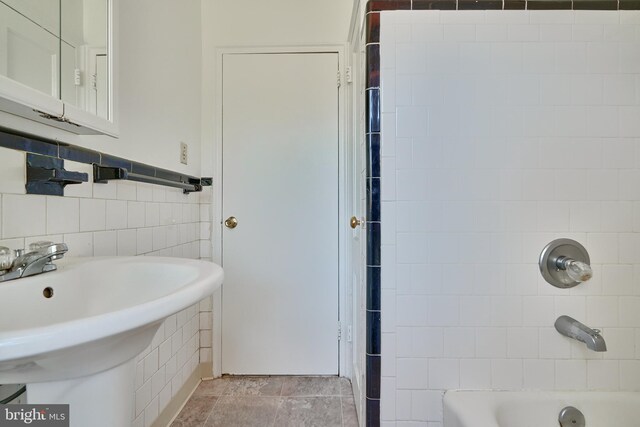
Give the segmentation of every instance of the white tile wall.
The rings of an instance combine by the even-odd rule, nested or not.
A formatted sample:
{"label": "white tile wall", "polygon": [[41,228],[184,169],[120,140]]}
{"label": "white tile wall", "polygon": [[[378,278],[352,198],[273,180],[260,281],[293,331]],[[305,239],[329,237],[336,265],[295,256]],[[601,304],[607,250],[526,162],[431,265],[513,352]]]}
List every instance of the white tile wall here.
{"label": "white tile wall", "polygon": [[[397,11],[382,13],[381,36],[383,270],[382,425],[442,425],[442,393],[449,389],[640,390],[640,178],[640,12],[522,11]],[[536,262],[543,245],[561,236],[582,242],[590,252],[596,277],[572,290],[555,289],[541,278]],[[589,352],[582,344],[559,335],[552,326],[556,317],[566,313],[602,331],[609,347],[606,353]]]}
{"label": "white tile wall", "polygon": [[[150,255],[210,259],[211,233],[210,227],[212,194],[209,187],[199,194],[184,195],[181,190],[131,182],[114,182],[107,184],[87,183],[67,186],[65,198],[24,194],[24,154],[0,147],[0,173],[2,180],[0,199],[0,245],[16,249],[28,247],[29,243],[38,240],[63,241],[70,247],[67,256],[115,256]],[[212,362],[212,300],[208,298],[166,319],[149,347],[137,357],[134,425],[150,426],[201,362]],[[67,161],[64,166],[69,170],[85,170],[88,166]]]}

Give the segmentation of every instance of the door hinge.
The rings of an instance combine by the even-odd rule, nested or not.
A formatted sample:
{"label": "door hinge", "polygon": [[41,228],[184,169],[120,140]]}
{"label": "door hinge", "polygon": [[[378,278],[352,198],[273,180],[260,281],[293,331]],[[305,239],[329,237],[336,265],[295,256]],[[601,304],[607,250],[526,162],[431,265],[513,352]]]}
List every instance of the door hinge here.
{"label": "door hinge", "polygon": [[337,86],[338,88],[341,87],[341,73],[338,69],[337,76]]}
{"label": "door hinge", "polygon": [[352,67],[351,66],[347,66],[345,72],[345,76],[346,82],[350,84],[351,83],[353,82],[352,69]]}
{"label": "door hinge", "polygon": [[341,341],[342,339],[342,331],[341,322],[338,322],[338,341]]}
{"label": "door hinge", "polygon": [[74,70],[74,82],[75,86],[81,86],[82,84],[81,74],[81,70],[77,68],[75,69]]}

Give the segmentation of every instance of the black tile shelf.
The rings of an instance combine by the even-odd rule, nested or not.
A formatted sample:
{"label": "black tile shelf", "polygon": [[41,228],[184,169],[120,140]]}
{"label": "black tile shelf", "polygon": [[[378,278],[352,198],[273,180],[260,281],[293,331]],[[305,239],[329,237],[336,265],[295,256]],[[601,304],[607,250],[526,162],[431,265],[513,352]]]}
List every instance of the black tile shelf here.
{"label": "black tile shelf", "polygon": [[27,153],[26,160],[26,190],[27,194],[63,196],[65,187],[70,184],[79,184],[84,182],[88,182],[88,174],[84,173],[65,170],[63,159],[31,153]]}
{"label": "black tile shelf", "polygon": [[202,191],[202,186],[212,186],[212,178],[200,178],[165,169],[152,166],[78,146],[58,141],[0,130],[0,147],[46,156],[56,159],[72,161],[80,163],[91,164],[99,168],[114,168],[120,171],[119,177],[114,176],[108,179],[125,179],[172,187],[181,188],[187,193]]}

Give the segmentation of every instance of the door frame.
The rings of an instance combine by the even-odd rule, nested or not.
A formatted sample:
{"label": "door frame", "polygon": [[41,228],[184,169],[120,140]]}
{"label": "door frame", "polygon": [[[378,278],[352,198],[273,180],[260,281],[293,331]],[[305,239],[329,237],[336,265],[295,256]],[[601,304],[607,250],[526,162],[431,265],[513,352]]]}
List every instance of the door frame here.
{"label": "door frame", "polygon": [[[351,232],[348,221],[350,214],[348,165],[352,160],[352,152],[348,143],[351,139],[349,134],[350,102],[348,94],[345,73],[346,68],[345,53],[348,49],[347,44],[330,44],[326,45],[225,47],[216,48],[214,104],[215,112],[214,118],[215,134],[213,145],[213,151],[215,170],[213,185],[212,228],[212,261],[222,264],[222,196],[223,180],[222,176],[223,118],[223,56],[230,54],[274,54],[297,53],[301,54],[318,53],[334,53],[338,55],[339,72],[340,76],[336,75],[336,85],[339,77],[341,84],[338,90],[338,136],[339,148],[338,159],[339,163],[338,178],[338,237],[339,241],[338,262],[338,322],[336,326],[336,335],[340,324],[341,332],[341,339],[338,344],[338,372],[340,376],[352,377],[352,367],[347,354],[351,355],[353,337],[350,343],[347,339],[347,328],[352,325],[350,308],[347,303],[348,287],[351,287],[348,245]],[[219,288],[213,295],[212,362],[212,371],[214,378],[222,375],[222,292]]]}

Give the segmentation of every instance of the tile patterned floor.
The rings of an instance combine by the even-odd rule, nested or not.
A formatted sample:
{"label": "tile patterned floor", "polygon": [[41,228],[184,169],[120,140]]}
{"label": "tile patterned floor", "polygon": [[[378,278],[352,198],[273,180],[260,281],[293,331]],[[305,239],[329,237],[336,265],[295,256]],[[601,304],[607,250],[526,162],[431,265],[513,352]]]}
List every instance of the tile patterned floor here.
{"label": "tile patterned floor", "polygon": [[356,412],[350,383],[347,379],[335,377],[238,377],[231,376],[213,380],[203,381],[170,427],[353,427],[358,427]]}

